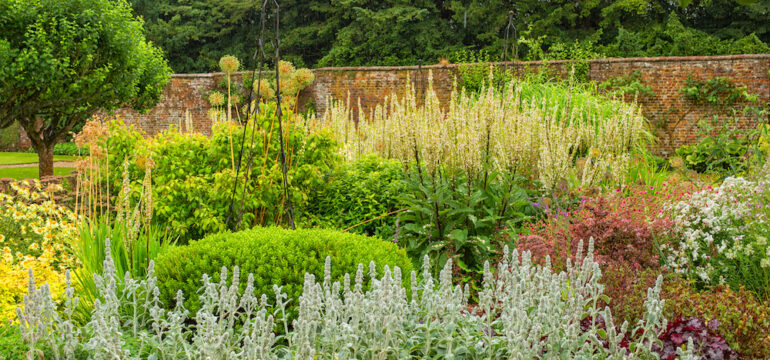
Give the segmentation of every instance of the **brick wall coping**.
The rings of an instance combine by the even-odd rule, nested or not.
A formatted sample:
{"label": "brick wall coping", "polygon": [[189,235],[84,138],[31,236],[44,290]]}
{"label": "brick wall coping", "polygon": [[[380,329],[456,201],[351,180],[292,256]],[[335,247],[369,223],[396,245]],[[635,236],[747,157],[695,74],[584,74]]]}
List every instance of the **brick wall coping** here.
{"label": "brick wall coping", "polygon": [[[588,60],[592,63],[623,63],[646,62],[672,62],[695,61],[727,61],[732,60],[755,59],[762,60],[766,59],[770,61],[770,54],[742,54],[740,55],[702,56],[683,56],[661,57],[610,58],[603,58]],[[381,71],[404,70],[416,70],[420,67],[412,65],[410,66],[374,66],[352,67],[326,67],[313,69],[317,71]],[[575,62],[575,60],[551,60],[545,61],[542,60],[538,61],[522,61],[500,62],[488,62],[483,64],[533,65],[552,64],[566,64]],[[432,65],[424,65],[423,69],[447,69],[456,68],[459,64],[447,64],[445,65],[436,64]]]}
{"label": "brick wall coping", "polygon": [[615,63],[648,62],[672,62],[695,61],[723,61],[736,60],[755,59],[760,60],[765,59],[770,60],[770,54],[740,54],[738,55],[701,56],[681,56],[659,57],[642,57],[620,58],[603,58],[590,60],[593,62],[610,62]]}
{"label": "brick wall coping", "polygon": [[[722,61],[750,59],[765,60],[770,61],[770,54],[743,54],[739,55],[699,56],[645,57],[619,58],[602,58],[589,60],[593,63],[622,63],[645,62],[672,62],[695,61]],[[315,71],[382,71],[405,70],[418,70],[420,66],[413,65],[409,66],[372,66],[350,67],[325,67],[313,69]],[[227,74],[219,71],[210,73],[172,74],[171,78],[208,78],[221,77]],[[571,63],[576,60],[550,60],[548,61],[520,61],[506,62],[510,65],[540,65],[545,63],[552,64]],[[424,65],[423,69],[451,69],[456,68],[458,64],[435,64],[431,65]],[[233,75],[240,75],[249,73],[252,71],[241,71]],[[503,62],[489,62],[483,64],[507,64]]]}

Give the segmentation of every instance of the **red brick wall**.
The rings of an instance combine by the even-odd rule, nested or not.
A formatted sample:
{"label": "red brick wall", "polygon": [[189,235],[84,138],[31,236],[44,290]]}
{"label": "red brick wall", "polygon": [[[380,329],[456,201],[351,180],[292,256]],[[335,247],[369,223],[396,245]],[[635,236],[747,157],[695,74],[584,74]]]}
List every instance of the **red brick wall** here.
{"label": "red brick wall", "polygon": [[[126,124],[132,124],[141,129],[148,135],[154,135],[166,129],[173,125],[186,131],[194,131],[209,135],[211,131],[211,121],[208,116],[209,104],[207,99],[210,92],[219,89],[219,84],[227,79],[224,73],[210,73],[208,74],[176,74],[172,75],[170,83],[165,90],[161,102],[148,112],[143,114],[131,109],[120,109],[110,114],[100,114],[101,116],[121,118]],[[240,81],[242,74],[236,74],[230,80],[234,83]],[[188,115],[192,121],[192,128],[188,130],[186,119]]]}
{"label": "red brick wall", "polygon": [[148,135],[153,135],[166,129],[171,125],[180,126],[185,130],[191,130],[185,128],[187,115],[191,116],[194,131],[210,134],[210,123],[207,113],[209,107],[207,99],[208,93],[216,87],[218,74],[177,74],[172,76],[169,86],[165,90],[162,101],[147,113],[142,114],[132,109],[119,109],[114,115],[129,124],[133,124],[142,129]]}
{"label": "red brick wall", "polygon": [[[323,113],[327,107],[326,100],[329,96],[339,100],[351,100],[354,109],[357,109],[359,100],[365,112],[382,103],[385,97],[394,93],[401,95],[406,90],[404,85],[408,78],[416,90],[423,89],[428,86],[432,73],[433,88],[442,103],[447,103],[458,74],[456,63],[448,65],[430,65],[422,67],[422,74],[418,66],[386,67],[364,67],[324,68],[314,69],[315,81],[300,94],[300,105],[305,106],[312,101],[318,113]],[[557,61],[546,64],[551,72],[565,76],[570,72],[569,62]],[[542,62],[508,63],[510,70],[520,73],[527,69],[537,71]],[[504,66],[498,63],[489,65]]]}
{"label": "red brick wall", "polygon": [[[600,59],[590,61],[589,79],[599,82],[640,70],[642,81],[650,86],[655,94],[652,98],[639,99],[643,110],[650,121],[669,128],[668,133],[659,136],[660,151],[668,153],[680,145],[693,142],[697,136],[694,126],[698,119],[710,115],[710,108],[691,108],[684,100],[679,91],[688,76],[703,79],[719,76],[730,77],[736,84],[748,86],[748,91],[758,95],[762,102],[770,102],[770,54],[702,57],[672,57],[650,58]],[[349,96],[356,107],[359,99],[365,110],[382,103],[385,97],[395,92],[403,92],[407,76],[418,88],[422,77],[425,87],[428,81],[428,72],[432,71],[434,89],[442,101],[448,100],[457,72],[457,64],[424,66],[421,78],[417,66],[397,67],[374,67],[322,68],[314,70],[316,81],[300,94],[300,105],[305,106],[312,102],[319,114],[325,110],[328,97],[344,100]],[[223,80],[223,73],[207,74],[181,74],[173,76],[160,104],[146,114],[141,114],[129,109],[118,110],[115,114],[128,123],[135,124],[149,135],[155,134],[173,124],[185,124],[185,113],[189,112],[195,130],[208,134],[210,130],[210,121],[207,116],[208,104],[206,97]],[[527,69],[537,70],[541,66],[547,66],[550,71],[564,75],[569,73],[571,66],[569,61],[519,62],[506,64],[514,71],[521,72]],[[677,127],[672,126],[681,116],[682,120]],[[744,120],[741,125],[747,127],[753,125]]]}
{"label": "red brick wall", "polygon": [[[641,81],[652,88],[654,97],[639,99],[644,113],[653,124],[657,124],[659,145],[662,152],[670,153],[679,146],[697,141],[696,124],[701,118],[714,116],[713,109],[708,106],[693,106],[689,101],[685,100],[680,92],[688,76],[703,80],[715,77],[728,77],[737,85],[747,87],[747,91],[757,95],[763,104],[770,102],[770,54],[762,55],[744,55],[701,57],[671,57],[592,60],[589,78],[600,83],[614,76],[624,76],[638,69],[641,73]],[[741,116],[739,125],[744,128],[752,128],[756,126],[749,118]]]}

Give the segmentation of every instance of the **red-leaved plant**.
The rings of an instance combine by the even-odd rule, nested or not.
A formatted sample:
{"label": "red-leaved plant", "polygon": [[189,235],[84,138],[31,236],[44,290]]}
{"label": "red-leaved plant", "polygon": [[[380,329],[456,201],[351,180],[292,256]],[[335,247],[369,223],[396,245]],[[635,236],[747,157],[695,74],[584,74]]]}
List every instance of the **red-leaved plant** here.
{"label": "red-leaved plant", "polygon": [[570,211],[553,209],[547,209],[546,218],[528,226],[529,234],[522,234],[518,241],[518,248],[532,252],[533,258],[541,259],[548,255],[557,269],[562,266],[571,253],[575,253],[576,247],[580,240],[594,239],[596,261],[602,265],[617,263],[630,265],[634,268],[658,268],[658,259],[655,247],[655,236],[667,234],[673,223],[661,213],[662,202],[658,194],[645,191],[618,191],[614,193],[583,198],[577,208]]}
{"label": "red-leaved plant", "polygon": [[693,339],[694,353],[698,355],[700,359],[707,360],[715,360],[738,359],[738,354],[729,347],[724,338],[716,333],[718,326],[718,322],[713,320],[706,324],[699,318],[685,318],[679,315],[675,320],[669,321],[666,330],[659,336],[660,344],[653,344],[653,350],[659,354],[661,360],[673,360],[677,358],[677,349],[688,344],[689,339]]}

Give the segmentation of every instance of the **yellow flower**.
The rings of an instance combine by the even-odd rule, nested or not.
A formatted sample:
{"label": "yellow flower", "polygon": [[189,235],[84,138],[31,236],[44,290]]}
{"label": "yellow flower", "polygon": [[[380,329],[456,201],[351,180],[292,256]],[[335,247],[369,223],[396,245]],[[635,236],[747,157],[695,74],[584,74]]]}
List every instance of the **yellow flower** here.
{"label": "yellow flower", "polygon": [[40,248],[39,247],[38,243],[33,243],[27,248],[31,251],[36,251]]}
{"label": "yellow flower", "polygon": [[5,235],[1,234],[0,235],[0,243],[3,243],[5,240]]}

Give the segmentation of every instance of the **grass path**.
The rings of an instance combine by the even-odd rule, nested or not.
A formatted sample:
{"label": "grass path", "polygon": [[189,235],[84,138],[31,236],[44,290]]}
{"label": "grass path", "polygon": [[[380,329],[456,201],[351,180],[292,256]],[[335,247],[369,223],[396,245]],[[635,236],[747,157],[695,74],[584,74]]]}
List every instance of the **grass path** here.
{"label": "grass path", "polygon": [[[22,180],[35,178],[39,178],[38,159],[37,154],[33,153],[5,152],[0,152],[0,178],[12,178],[16,180]],[[54,155],[54,175],[69,175],[74,170],[76,157],[72,156]]]}
{"label": "grass path", "polygon": [[[38,167],[38,163],[18,163],[16,164],[0,164],[0,169],[15,168],[33,167]],[[67,168],[74,168],[77,164],[73,161],[54,161],[53,166],[56,168],[60,167]]]}
{"label": "grass path", "polygon": [[[0,166],[7,165],[30,164],[38,164],[38,158],[37,154],[33,153],[5,152],[0,152]],[[75,161],[77,157],[75,156],[54,155],[54,162],[63,161],[70,162]]]}
{"label": "grass path", "polygon": [[[34,179],[39,178],[39,170],[37,166],[26,166],[22,167],[16,167],[0,168],[0,178],[12,178],[16,180]],[[74,168],[62,167],[54,167],[54,175],[63,176],[71,174]]]}

